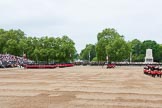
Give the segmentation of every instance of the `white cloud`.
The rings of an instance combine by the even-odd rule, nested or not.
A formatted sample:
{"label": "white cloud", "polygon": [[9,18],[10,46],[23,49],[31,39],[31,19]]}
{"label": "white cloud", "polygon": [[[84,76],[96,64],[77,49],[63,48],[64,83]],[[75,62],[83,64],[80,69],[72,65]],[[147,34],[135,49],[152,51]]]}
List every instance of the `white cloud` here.
{"label": "white cloud", "polygon": [[160,29],[162,24],[162,15],[160,11],[162,10],[162,5],[161,7],[162,1],[160,0],[120,0],[122,1],[116,0],[88,0],[90,1],[84,0],[4,0],[0,2],[0,9],[1,13],[0,22],[1,28],[6,29],[22,29],[27,35],[36,36],[42,36],[47,35],[58,36],[67,35],[75,41],[78,52],[79,51],[84,48],[86,44],[91,43],[96,43],[97,39],[97,33],[102,31],[103,29],[111,27],[116,29],[120,34],[124,35],[127,40],[131,40],[137,38],[143,41],[144,40],[151,39],[157,41],[158,43],[162,43],[162,40],[160,40],[162,33]]}

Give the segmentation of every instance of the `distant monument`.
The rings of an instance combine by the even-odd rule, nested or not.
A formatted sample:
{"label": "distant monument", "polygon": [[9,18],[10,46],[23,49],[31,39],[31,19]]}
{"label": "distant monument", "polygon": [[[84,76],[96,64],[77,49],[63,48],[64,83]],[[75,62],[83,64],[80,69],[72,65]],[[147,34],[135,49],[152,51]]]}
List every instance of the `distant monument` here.
{"label": "distant monument", "polygon": [[153,63],[153,62],[152,49],[146,49],[146,50],[145,63]]}

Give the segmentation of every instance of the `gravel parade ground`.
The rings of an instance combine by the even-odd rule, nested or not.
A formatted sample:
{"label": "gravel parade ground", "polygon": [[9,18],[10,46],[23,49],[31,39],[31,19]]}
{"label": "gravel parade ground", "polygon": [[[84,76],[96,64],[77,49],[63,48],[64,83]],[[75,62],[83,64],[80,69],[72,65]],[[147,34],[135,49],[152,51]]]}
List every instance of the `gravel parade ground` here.
{"label": "gravel parade ground", "polygon": [[65,68],[45,69],[34,69],[12,68],[0,69],[0,108],[162,108],[162,78],[156,77],[156,78],[143,74],[143,67],[135,67],[127,66],[117,67],[113,69],[106,69],[106,66],[102,67],[103,66],[76,66],[72,67]]}

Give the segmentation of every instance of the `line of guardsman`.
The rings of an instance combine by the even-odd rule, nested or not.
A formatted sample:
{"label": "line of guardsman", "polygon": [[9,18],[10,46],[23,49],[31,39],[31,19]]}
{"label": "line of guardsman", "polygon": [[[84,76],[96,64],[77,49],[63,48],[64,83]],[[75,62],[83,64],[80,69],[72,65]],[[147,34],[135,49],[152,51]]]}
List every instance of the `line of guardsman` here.
{"label": "line of guardsman", "polygon": [[161,78],[162,72],[162,68],[158,67],[160,66],[152,65],[148,65],[144,67],[144,74],[149,75],[153,77],[157,77],[156,76]]}
{"label": "line of guardsman", "polygon": [[29,69],[35,69],[40,68],[38,69],[43,69],[47,68],[52,69],[57,67],[62,68],[67,67],[71,67],[75,65],[72,63],[60,63],[58,64],[24,64],[23,67]]}

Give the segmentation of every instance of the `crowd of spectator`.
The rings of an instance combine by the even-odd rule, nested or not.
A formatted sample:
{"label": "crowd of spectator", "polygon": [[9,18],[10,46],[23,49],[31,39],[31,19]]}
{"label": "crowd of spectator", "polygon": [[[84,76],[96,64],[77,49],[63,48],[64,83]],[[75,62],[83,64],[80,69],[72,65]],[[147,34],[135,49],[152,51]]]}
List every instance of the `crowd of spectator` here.
{"label": "crowd of spectator", "polygon": [[0,54],[0,67],[12,67],[23,66],[23,64],[25,64],[29,62],[32,62],[25,57],[22,57],[16,56],[9,54]]}

